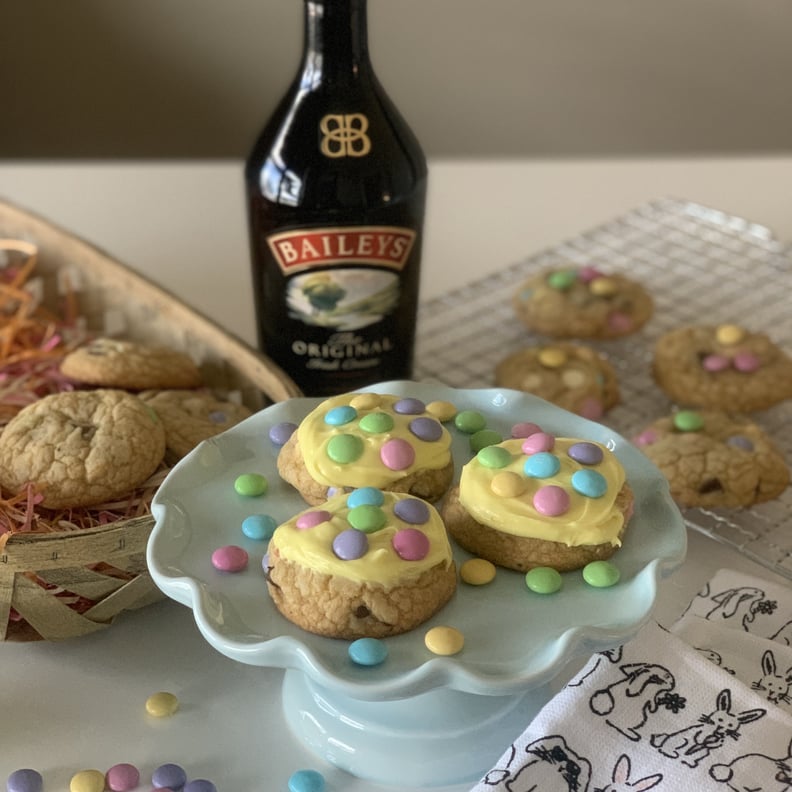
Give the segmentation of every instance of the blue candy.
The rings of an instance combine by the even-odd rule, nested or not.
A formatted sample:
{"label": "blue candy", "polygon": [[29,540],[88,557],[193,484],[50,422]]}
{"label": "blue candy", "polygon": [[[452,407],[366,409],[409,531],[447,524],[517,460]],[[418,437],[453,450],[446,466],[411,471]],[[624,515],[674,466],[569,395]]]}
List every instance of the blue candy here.
{"label": "blue candy", "polygon": [[292,774],[288,782],[288,786],[289,792],[324,792],[325,788],[325,780],[320,772],[313,770],[299,770]]}
{"label": "blue candy", "polygon": [[524,472],[529,476],[536,478],[547,478],[556,475],[560,469],[560,461],[556,455],[549,452],[537,452],[528,457],[524,464]]}
{"label": "blue candy", "polygon": [[269,540],[272,536],[277,526],[276,520],[269,515],[263,514],[253,514],[244,519],[241,526],[243,534],[249,538],[255,540]]}
{"label": "blue candy", "polygon": [[347,505],[350,509],[363,505],[380,506],[384,505],[384,495],[382,491],[375,487],[362,487],[352,491],[348,496],[346,501]]}
{"label": "blue candy", "polygon": [[606,478],[601,474],[596,471],[588,469],[583,469],[575,472],[571,479],[571,483],[574,490],[587,497],[594,498],[598,498],[606,493],[608,486]]}
{"label": "blue candy", "polygon": [[361,638],[354,641],[349,645],[348,652],[350,659],[355,663],[359,665],[372,666],[378,665],[384,662],[388,654],[387,646],[383,641],[373,638]]}
{"label": "blue candy", "polygon": [[7,788],[8,792],[42,792],[43,788],[43,779],[40,773],[35,770],[26,768],[14,771],[7,779]]}

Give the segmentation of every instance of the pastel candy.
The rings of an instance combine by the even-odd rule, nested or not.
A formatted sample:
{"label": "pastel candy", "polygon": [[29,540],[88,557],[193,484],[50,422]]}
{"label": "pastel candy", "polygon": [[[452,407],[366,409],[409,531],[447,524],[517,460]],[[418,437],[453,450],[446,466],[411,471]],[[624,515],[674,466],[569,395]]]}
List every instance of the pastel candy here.
{"label": "pastel candy", "polygon": [[430,513],[428,505],[423,501],[416,498],[410,498],[397,501],[393,508],[394,513],[398,518],[407,523],[414,525],[419,525],[427,523],[430,518]]}
{"label": "pastel candy", "polygon": [[7,788],[8,792],[42,792],[43,788],[43,778],[39,772],[33,769],[25,768],[14,771],[10,774],[7,780]]}
{"label": "pastel candy", "polygon": [[394,426],[394,420],[389,414],[382,412],[370,413],[362,418],[359,423],[360,429],[370,434],[380,434],[388,432],[392,430]]}
{"label": "pastel candy", "polygon": [[212,553],[211,560],[212,565],[219,571],[233,573],[243,571],[247,566],[249,557],[247,551],[243,548],[236,545],[226,545],[218,548]]}
{"label": "pastel candy", "polygon": [[291,775],[288,781],[288,788],[289,792],[324,792],[325,788],[325,779],[319,771],[303,769],[297,771]]}
{"label": "pastel candy", "polygon": [[535,567],[527,572],[525,576],[525,581],[526,585],[531,591],[541,594],[549,594],[556,593],[562,586],[562,576],[557,570],[551,567]]}
{"label": "pastel candy", "polygon": [[327,510],[312,510],[304,513],[298,516],[295,522],[295,527],[300,530],[304,530],[313,528],[322,523],[332,519],[332,515]]}
{"label": "pastel candy", "polygon": [[486,426],[486,418],[480,412],[472,410],[464,410],[457,413],[454,420],[455,426],[460,431],[467,434],[472,434],[485,428]]}
{"label": "pastel candy", "polygon": [[395,402],[393,406],[394,412],[407,415],[419,415],[427,410],[424,402],[415,398],[404,398]]}
{"label": "pastel candy", "polygon": [[364,447],[362,439],[356,435],[350,434],[342,434],[331,437],[326,446],[327,452],[327,456],[332,460],[340,464],[349,464],[356,461],[363,453]]}
{"label": "pastel candy", "polygon": [[358,414],[354,407],[346,405],[331,408],[326,414],[324,420],[326,424],[333,426],[341,426],[354,421]]}
{"label": "pastel candy", "polygon": [[495,445],[487,446],[478,451],[476,457],[480,464],[484,467],[492,469],[500,469],[508,466],[512,459],[511,453],[505,448]]}
{"label": "pastel candy", "polygon": [[520,422],[512,426],[511,431],[511,438],[524,438],[536,433],[542,431],[538,425],[532,422]]}
{"label": "pastel candy", "polygon": [[134,765],[127,763],[119,763],[109,768],[105,775],[106,784],[108,789],[112,792],[130,792],[138,787],[140,779],[140,774],[138,769]]}
{"label": "pastel candy", "polygon": [[410,561],[416,561],[424,559],[429,551],[430,547],[429,540],[425,534],[419,530],[414,528],[405,528],[396,532],[393,538],[392,543],[395,551],[403,560]]}
{"label": "pastel candy", "polygon": [[351,509],[347,515],[347,519],[352,528],[365,533],[373,533],[383,528],[387,522],[387,516],[381,507],[368,504],[362,504]]}
{"label": "pastel candy", "polygon": [[172,763],[165,763],[156,768],[152,775],[152,783],[155,788],[166,788],[174,790],[181,790],[184,786],[187,780],[187,776],[185,770],[179,765]]}
{"label": "pastel candy", "polygon": [[560,461],[556,455],[548,452],[540,452],[530,456],[525,460],[524,467],[524,472],[529,476],[536,478],[547,478],[556,475],[560,469]]}
{"label": "pastel candy", "polygon": [[268,489],[268,481],[263,475],[256,473],[246,473],[241,475],[236,478],[234,483],[235,491],[240,495],[247,497],[254,497],[264,495]]}
{"label": "pastel candy", "polygon": [[271,442],[280,447],[286,443],[297,428],[296,424],[292,422],[281,422],[274,425],[269,429],[268,435]]}
{"label": "pastel candy", "polygon": [[761,366],[761,362],[757,356],[752,353],[746,352],[736,354],[733,360],[734,369],[744,373],[750,373],[758,370]]}
{"label": "pastel candy", "polygon": [[503,440],[502,436],[496,431],[487,428],[474,432],[470,437],[470,444],[471,450],[475,453],[486,447],[496,445]]}
{"label": "pastel candy", "polygon": [[217,789],[214,783],[205,779],[194,779],[187,783],[183,788],[183,792],[217,792]]}
{"label": "pastel candy", "polygon": [[436,626],[427,631],[424,639],[425,645],[429,650],[435,654],[447,656],[457,654],[464,646],[464,636],[458,629],[448,626]]}
{"label": "pastel candy", "polygon": [[594,498],[602,497],[606,492],[608,487],[606,478],[597,471],[589,469],[582,469],[575,472],[571,478],[571,483],[574,490],[579,493],[587,497]]}
{"label": "pastel candy", "polygon": [[460,568],[460,577],[462,581],[470,585],[478,586],[490,583],[496,577],[496,568],[494,564],[488,560],[481,558],[472,558],[464,562]]}
{"label": "pastel candy", "polygon": [[171,716],[178,710],[179,704],[178,698],[175,694],[165,691],[160,691],[148,697],[145,703],[146,712],[153,717],[167,717]]}
{"label": "pastel candy", "polygon": [[360,558],[365,555],[368,550],[368,539],[365,533],[356,529],[352,528],[343,531],[334,538],[332,545],[335,555],[342,560],[354,560]]}
{"label": "pastel candy", "polygon": [[548,485],[540,488],[535,494],[533,498],[533,505],[539,513],[548,516],[559,516],[565,513],[569,509],[570,501],[568,493],[561,487],[554,485]]}
{"label": "pastel candy", "polygon": [[703,369],[710,372],[718,372],[723,371],[729,368],[731,364],[729,358],[723,355],[711,354],[713,355],[708,355],[703,358],[701,364]]}
{"label": "pastel candy", "polygon": [[351,508],[362,505],[382,506],[384,502],[384,495],[382,491],[375,487],[362,487],[352,491],[348,496],[346,502],[348,507]]}
{"label": "pastel candy", "polygon": [[387,658],[388,654],[387,644],[381,640],[369,637],[364,637],[354,641],[349,645],[348,652],[350,658],[355,664],[366,666],[374,666],[382,664]]}
{"label": "pastel candy", "polygon": [[550,451],[554,448],[555,440],[554,435],[544,432],[537,432],[527,437],[523,442],[521,448],[524,454],[529,454]]}
{"label": "pastel candy", "polygon": [[604,455],[602,449],[594,443],[586,442],[579,442],[570,446],[567,453],[570,458],[582,464],[589,465],[595,465],[602,462]]}
{"label": "pastel candy", "polygon": [[380,458],[384,465],[391,470],[401,471],[409,468],[415,461],[415,450],[408,442],[400,438],[392,438],[384,443],[380,451]]}
{"label": "pastel candy", "polygon": [[604,560],[590,562],[582,569],[582,575],[585,582],[590,586],[600,588],[609,587],[616,584],[620,577],[620,572],[611,562]]}
{"label": "pastel candy", "polygon": [[412,434],[421,440],[429,442],[434,442],[440,439],[443,434],[443,429],[440,423],[433,418],[425,417],[419,417],[412,420],[409,425],[409,429]]}
{"label": "pastel candy", "polygon": [[271,538],[277,525],[276,521],[272,516],[265,514],[253,514],[245,518],[242,523],[241,528],[244,535],[249,538],[258,541],[265,541]]}
{"label": "pastel candy", "polygon": [[69,792],[104,792],[105,788],[105,777],[103,773],[98,770],[92,769],[79,771],[73,775],[70,781]]}

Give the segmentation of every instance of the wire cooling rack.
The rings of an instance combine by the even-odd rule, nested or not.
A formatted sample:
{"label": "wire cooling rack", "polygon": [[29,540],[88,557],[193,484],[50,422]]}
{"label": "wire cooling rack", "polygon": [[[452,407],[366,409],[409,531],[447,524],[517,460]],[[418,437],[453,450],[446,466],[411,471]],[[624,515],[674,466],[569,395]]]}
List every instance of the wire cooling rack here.
{"label": "wire cooling rack", "polygon": [[[415,379],[437,381],[459,388],[492,387],[495,363],[521,347],[544,340],[525,329],[511,309],[512,295],[522,281],[538,270],[565,264],[600,266],[604,271],[620,271],[643,284],[654,297],[655,315],[639,333],[620,340],[588,343],[606,356],[618,371],[622,402],[601,421],[629,439],[654,419],[670,412],[674,406],[655,384],[650,373],[653,345],[660,335],[683,324],[737,323],[751,330],[762,330],[786,350],[792,350],[792,261],[768,228],[689,201],[663,199],[644,205],[619,218],[420,306],[415,371]],[[719,510],[687,509],[682,512],[688,525],[739,550],[749,558],[792,579],[792,486],[776,500],[747,509]],[[751,416],[775,441],[788,460],[792,460],[792,400]]]}

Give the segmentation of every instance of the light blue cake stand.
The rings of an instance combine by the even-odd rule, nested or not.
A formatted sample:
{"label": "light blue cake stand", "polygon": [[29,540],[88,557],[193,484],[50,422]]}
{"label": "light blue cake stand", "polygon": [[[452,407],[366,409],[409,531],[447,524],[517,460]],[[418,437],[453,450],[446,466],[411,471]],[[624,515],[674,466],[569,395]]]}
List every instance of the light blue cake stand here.
{"label": "light blue cake stand", "polygon": [[[475,781],[492,765],[551,695],[553,681],[570,662],[629,640],[650,617],[659,581],[682,563],[686,547],[685,523],[670,497],[665,479],[640,451],[606,427],[573,415],[529,394],[503,389],[460,390],[433,384],[388,381],[365,390],[454,403],[458,410],[475,409],[486,417],[488,427],[508,436],[514,423],[530,420],[553,434],[599,441],[613,450],[624,464],[635,498],[635,511],[625,543],[612,559],[622,573],[618,585],[604,589],[591,589],[578,573],[565,573],[561,591],[550,596],[530,593],[521,574],[502,569],[488,586],[460,585],[452,601],[424,626],[407,634],[387,639],[388,660],[376,667],[357,666],[348,657],[348,642],[308,634],[283,618],[269,599],[261,563],[267,545],[244,537],[240,524],[250,513],[267,513],[280,523],[307,507],[294,490],[277,476],[277,448],[268,438],[269,427],[284,421],[299,422],[321,399],[294,399],[271,406],[215,438],[204,442],[174,467],[155,496],[152,508],[156,520],[146,554],[153,580],[167,596],[191,608],[199,631],[216,650],[242,663],[284,669],[283,716],[296,736],[319,756],[359,777],[388,785],[395,777],[407,787],[441,786]],[[453,656],[435,656],[424,646],[424,632],[436,624],[457,627],[465,636],[464,650]],[[248,569],[235,574],[217,572],[209,560],[214,549],[225,544],[242,545],[250,555]],[[269,480],[269,492],[255,499],[236,496],[233,483],[240,474],[261,473]],[[457,473],[472,456],[468,437],[450,425]],[[456,548],[459,565],[470,556]]]}

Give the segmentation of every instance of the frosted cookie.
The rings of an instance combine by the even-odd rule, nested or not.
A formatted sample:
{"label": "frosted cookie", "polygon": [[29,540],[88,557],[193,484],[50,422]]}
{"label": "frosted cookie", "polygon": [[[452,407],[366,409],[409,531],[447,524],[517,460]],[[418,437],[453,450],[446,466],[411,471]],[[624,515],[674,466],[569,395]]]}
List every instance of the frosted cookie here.
{"label": "frosted cookie", "polygon": [[449,492],[441,512],[450,535],[468,551],[497,565],[524,572],[535,567],[545,566],[564,571],[581,568],[590,562],[609,558],[621,544],[633,507],[633,494],[626,480],[624,468],[612,451],[597,443],[536,432],[525,438],[512,439],[484,449],[463,467],[459,485]]}
{"label": "frosted cookie", "polygon": [[519,319],[530,329],[548,336],[562,338],[591,338],[608,339],[632,334],[641,328],[653,315],[653,301],[642,285],[620,274],[606,274],[591,266],[578,268],[570,266],[546,270],[527,279],[518,289],[513,298],[514,309]]}
{"label": "frosted cookie", "polygon": [[670,331],[659,338],[654,348],[653,373],[658,386],[673,400],[682,405],[740,412],[748,412],[765,409],[792,396],[792,360],[763,333],[749,331],[736,324],[686,326]]}
{"label": "frosted cookie", "polygon": [[120,339],[98,338],[82,346],[65,356],[60,368],[64,375],[79,382],[102,387],[132,390],[183,388],[194,388],[203,383],[200,370],[190,357],[183,353],[166,347],[150,345]]}
{"label": "frosted cookie", "polygon": [[309,504],[321,503],[338,488],[351,489],[370,486],[391,491],[409,493],[433,502],[444,495],[452,481],[454,469],[451,453],[451,436],[439,420],[427,411],[427,406],[419,399],[372,393],[349,393],[325,400],[305,417],[280,451],[276,462],[280,476],[295,487]]}
{"label": "frosted cookie", "polygon": [[558,342],[551,345],[525,347],[510,355],[497,365],[495,371],[495,382],[497,386],[529,392],[564,409],[590,419],[597,420],[619,402],[619,389],[615,370],[608,360],[589,347],[565,342]]}
{"label": "frosted cookie", "polygon": [[0,436],[0,483],[4,490],[16,493],[31,481],[43,495],[42,505],[48,508],[67,508],[99,504],[128,494],[145,481],[160,466],[165,450],[165,432],[155,413],[135,396],[122,391],[100,389],[91,391],[64,392],[47,396],[29,405],[10,421]]}
{"label": "frosted cookie", "polygon": [[671,495],[677,503],[684,506],[713,507],[741,507],[772,499],[780,495],[789,483],[789,471],[783,456],[763,430],[749,419],[715,411],[681,411],[654,421],[633,440],[669,481]]}
{"label": "frosted cookie", "polygon": [[409,631],[428,619],[449,601],[456,588],[456,571],[451,549],[442,520],[434,507],[422,500],[400,493],[384,492],[374,488],[363,488],[349,493],[338,494],[318,507],[306,510],[278,527],[270,541],[265,567],[270,595],[278,610],[288,619],[303,629],[320,635],[349,639],[364,637],[381,638]]}
{"label": "frosted cookie", "polygon": [[140,398],[155,410],[165,428],[166,444],[169,458],[178,460],[195,448],[200,442],[223,432],[251,415],[251,411],[243,405],[216,398],[210,392],[181,389],[158,391],[145,391],[139,394]]}

